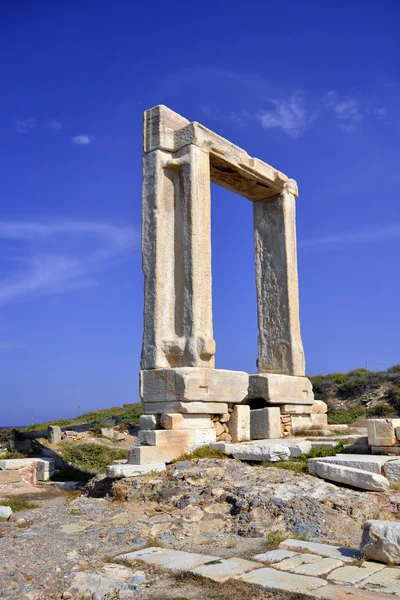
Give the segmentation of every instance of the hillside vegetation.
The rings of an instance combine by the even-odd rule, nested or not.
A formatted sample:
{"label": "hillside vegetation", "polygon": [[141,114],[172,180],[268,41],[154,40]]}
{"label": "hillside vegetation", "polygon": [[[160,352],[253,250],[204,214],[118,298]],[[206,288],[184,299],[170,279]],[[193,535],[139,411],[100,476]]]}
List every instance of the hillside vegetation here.
{"label": "hillside vegetation", "polygon": [[328,422],[334,424],[349,424],[357,421],[361,422],[367,418],[377,417],[394,416],[400,415],[400,365],[396,365],[384,371],[375,372],[364,369],[358,369],[345,373],[332,373],[328,375],[309,377],[313,384],[315,397],[328,403]]}

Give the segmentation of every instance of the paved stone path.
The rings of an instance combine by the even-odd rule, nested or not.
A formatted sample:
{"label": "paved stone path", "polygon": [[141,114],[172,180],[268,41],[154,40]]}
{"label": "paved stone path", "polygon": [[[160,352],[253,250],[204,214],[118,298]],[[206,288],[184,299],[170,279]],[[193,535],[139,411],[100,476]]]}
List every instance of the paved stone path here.
{"label": "paved stone path", "polygon": [[[258,585],[270,591],[295,592],[305,594],[313,599],[350,600],[382,600],[400,596],[400,568],[367,561],[362,561],[358,550],[288,539],[280,544],[280,549],[254,556],[252,561],[234,557],[229,559],[156,547],[147,548],[118,556],[115,560],[127,561],[133,565],[138,562],[173,571],[188,571],[216,581],[222,582],[232,577],[242,581]],[[267,563],[261,567],[260,562]],[[303,553],[304,548],[309,553]]]}

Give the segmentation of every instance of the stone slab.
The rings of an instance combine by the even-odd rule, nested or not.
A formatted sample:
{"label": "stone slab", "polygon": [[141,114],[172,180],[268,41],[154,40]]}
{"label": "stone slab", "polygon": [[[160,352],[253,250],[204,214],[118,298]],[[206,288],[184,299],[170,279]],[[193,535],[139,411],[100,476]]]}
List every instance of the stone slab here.
{"label": "stone slab", "polygon": [[219,557],[174,550],[156,547],[150,547],[130,553],[123,554],[116,557],[131,562],[139,561],[174,571],[187,570],[192,570],[208,562],[219,560]]}
{"label": "stone slab", "polygon": [[266,438],[277,439],[281,438],[282,435],[281,430],[280,409],[277,407],[267,407],[265,408],[250,410],[250,436],[251,440],[266,439]]}
{"label": "stone slab", "polygon": [[163,413],[160,422],[162,428],[168,430],[205,429],[209,429],[213,426],[209,415],[188,414],[176,413]]}
{"label": "stone slab", "polygon": [[352,549],[344,547],[325,544],[322,544],[306,541],[292,539],[288,539],[280,543],[279,549],[290,550],[297,552],[307,552],[317,554],[324,557],[333,558],[346,562],[353,562],[361,557],[360,551],[356,549]]}
{"label": "stone slab", "polygon": [[313,423],[311,414],[304,415],[297,415],[293,414],[291,418],[292,424],[292,430],[295,431],[306,430],[312,427]]}
{"label": "stone slab", "polygon": [[308,404],[309,405],[303,404],[282,404],[279,406],[281,414],[296,415],[311,414],[312,410],[312,405]]}
{"label": "stone slab", "polygon": [[305,377],[300,377],[285,375],[263,373],[249,376],[249,398],[262,398],[268,403],[285,405],[290,404],[313,405],[314,401],[314,397],[310,380]]}
{"label": "stone slab", "polygon": [[170,446],[136,446],[129,449],[127,464],[136,465],[148,465],[164,463],[168,463],[183,455],[188,448],[182,445]]}
{"label": "stone slab", "polygon": [[283,572],[270,568],[266,567],[249,572],[238,577],[242,581],[261,586],[271,591],[277,590],[282,591],[302,593],[305,594],[328,584],[322,579],[314,577],[310,577]]}
{"label": "stone slab", "polygon": [[287,460],[290,456],[290,451],[289,447],[283,444],[277,443],[273,445],[245,445],[235,446],[232,450],[233,457],[240,460],[249,461],[262,461],[277,462],[283,460]]}
{"label": "stone slab", "polygon": [[324,428],[328,425],[327,418],[327,414],[311,414],[310,417],[312,426],[314,427],[318,426],[319,427]]}
{"label": "stone slab", "polygon": [[343,562],[337,559],[329,558],[322,558],[316,555],[310,554],[298,554],[290,558],[285,559],[277,564],[274,564],[274,568],[282,571],[286,571],[302,575],[321,577],[326,575],[334,569],[343,565]]}
{"label": "stone slab", "polygon": [[367,422],[368,439],[371,446],[394,446],[397,444],[396,431],[395,433],[396,427],[400,427],[400,419],[368,419]]}
{"label": "stone slab", "polygon": [[313,464],[313,469],[315,474],[323,479],[370,491],[386,491],[389,487],[389,482],[384,476],[366,471],[336,464],[329,463],[316,460]]}
{"label": "stone slab", "polygon": [[159,463],[140,465],[136,465],[126,463],[122,464],[118,464],[110,465],[107,469],[106,475],[108,477],[118,479],[116,478],[132,477],[140,475],[158,472],[162,472],[166,470],[166,466],[165,463]]}
{"label": "stone slab", "polygon": [[400,447],[398,446],[371,446],[371,451],[373,455],[382,455],[394,457],[396,456],[400,456]]}
{"label": "stone slab", "polygon": [[271,563],[271,564],[276,563],[288,558],[295,556],[297,553],[292,551],[286,550],[276,549],[278,550],[272,550],[265,553],[259,554],[251,558],[257,561]]}
{"label": "stone slab", "polygon": [[328,410],[328,408],[327,404],[323,401],[319,400],[315,400],[312,406],[312,414],[326,414]]}
{"label": "stone slab", "polygon": [[383,456],[362,455],[354,454],[339,454],[333,457],[326,457],[313,459],[309,459],[308,465],[310,472],[314,472],[314,465],[316,461],[347,466],[369,472],[378,474],[382,474],[383,466],[389,461],[393,460],[392,458]]}
{"label": "stone slab", "polygon": [[175,445],[203,444],[204,445],[216,442],[216,432],[214,427],[209,429],[171,430],[143,430],[139,431],[138,440],[140,444],[152,446]]}
{"label": "stone slab", "polygon": [[327,578],[330,582],[341,584],[354,584],[359,582],[384,568],[386,566],[375,562],[365,561],[360,565],[346,565],[331,572]]}
{"label": "stone slab", "polygon": [[394,600],[393,596],[388,594],[377,592],[372,592],[365,590],[358,589],[354,587],[327,584],[325,587],[320,588],[312,593],[311,600]]}
{"label": "stone slab", "polygon": [[18,470],[34,466],[36,470],[36,480],[43,481],[49,480],[55,469],[55,463],[54,459],[48,458],[25,458],[23,459],[8,459],[0,460],[0,470]]}
{"label": "stone slab", "polygon": [[146,430],[155,429],[159,426],[160,422],[160,417],[157,415],[149,414],[151,415],[145,414],[144,414],[139,417],[139,424],[140,428]]}
{"label": "stone slab", "polygon": [[203,576],[218,582],[224,582],[231,578],[256,569],[260,566],[255,562],[234,557],[227,559],[222,559],[216,564],[199,566],[192,570],[193,573]]}
{"label": "stone slab", "polygon": [[170,369],[149,369],[140,371],[140,396],[145,403],[160,402],[208,402],[239,403],[247,397],[249,377],[245,372],[198,367],[181,367]]}
{"label": "stone slab", "polygon": [[376,592],[383,592],[387,594],[393,594],[400,595],[400,568],[392,568],[386,567],[357,584],[356,587],[369,590]]}
{"label": "stone slab", "polygon": [[228,412],[228,407],[227,403],[205,402],[157,402],[149,403],[143,402],[143,409],[146,414],[154,414],[154,415],[166,413],[177,413],[190,414],[203,415],[223,414]]}

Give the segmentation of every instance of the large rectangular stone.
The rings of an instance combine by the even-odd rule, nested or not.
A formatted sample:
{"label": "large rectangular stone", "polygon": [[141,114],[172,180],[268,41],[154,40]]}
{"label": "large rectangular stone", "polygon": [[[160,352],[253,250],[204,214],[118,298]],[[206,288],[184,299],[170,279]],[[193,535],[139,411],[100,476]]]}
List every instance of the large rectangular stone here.
{"label": "large rectangular stone", "polygon": [[249,398],[262,398],[267,402],[273,404],[292,404],[313,405],[314,401],[314,395],[312,389],[312,385],[309,378],[303,377],[265,373],[258,374],[249,376]]}
{"label": "large rectangular stone", "polygon": [[292,539],[288,539],[280,543],[279,548],[291,550],[297,552],[308,552],[320,555],[321,556],[338,559],[344,562],[353,562],[361,557],[361,554],[359,550],[325,544]]}
{"label": "large rectangular stone", "polygon": [[175,571],[188,570],[192,570],[199,566],[209,562],[219,560],[219,557],[175,550],[165,548],[152,547],[120,555],[116,558],[133,562],[139,561],[166,569]]}
{"label": "large rectangular stone", "polygon": [[331,463],[324,462],[316,460],[313,464],[314,473],[320,477],[327,480],[345,484],[354,487],[371,491],[384,491],[389,488],[389,482],[384,476],[354,468]]}
{"label": "large rectangular stone", "polygon": [[109,466],[106,473],[107,477],[112,478],[121,478],[138,476],[146,474],[156,473],[165,471],[166,467],[165,463],[159,463],[143,465],[135,465],[126,463],[120,464],[114,464]]}
{"label": "large rectangular stone", "polygon": [[143,403],[143,409],[145,414],[177,413],[199,415],[213,415],[228,413],[228,407],[227,403],[211,402],[163,402],[155,403]]}
{"label": "large rectangular stone", "polygon": [[192,444],[207,444],[216,442],[216,432],[214,427],[207,429],[175,430],[143,430],[139,431],[138,440],[140,444],[152,446],[175,445],[182,445],[184,446]]}
{"label": "large rectangular stone", "polygon": [[0,486],[5,485],[20,483],[24,483],[23,482],[20,472],[18,470],[12,471],[13,470],[8,470],[6,471],[0,471]]}
{"label": "large rectangular stone", "polygon": [[396,431],[396,427],[400,427],[400,419],[367,419],[368,435],[368,441],[371,446],[394,446],[397,444]]}
{"label": "large rectangular stone", "polygon": [[303,576],[280,571],[266,567],[249,572],[238,577],[239,580],[252,584],[259,585],[271,591],[280,590],[278,591],[295,592],[305,594],[328,584],[326,581],[320,578]]}
{"label": "large rectangular stone", "polygon": [[324,576],[334,569],[343,565],[343,562],[337,559],[325,557],[323,558],[317,555],[312,554],[302,553],[285,559],[278,563],[274,564],[274,568],[283,571],[287,571],[301,575],[314,576],[319,577]]}
{"label": "large rectangular stone", "polygon": [[224,582],[233,577],[259,568],[259,564],[255,562],[239,558],[222,559],[213,564],[199,566],[192,570],[193,573],[203,576],[218,582]]}
{"label": "large rectangular stone", "polygon": [[385,457],[374,456],[374,458],[382,458],[382,459],[386,458],[383,463],[383,473],[386,478],[392,483],[400,483],[400,459],[394,459],[390,460]]}
{"label": "large rectangular stone", "polygon": [[293,431],[306,430],[311,428],[312,426],[312,418],[311,420],[312,415],[311,414],[303,415],[292,415],[291,419],[292,421],[292,429]]}
{"label": "large rectangular stone", "polygon": [[283,404],[279,407],[282,415],[286,414],[289,415],[306,415],[311,414],[312,410],[312,405],[308,404],[309,405],[293,404]]}
{"label": "large rectangular stone", "polygon": [[163,463],[168,463],[182,456],[187,451],[187,445],[181,444],[180,445],[168,446],[135,446],[129,450],[127,464],[138,465],[158,464]]}
{"label": "large rectangular stone", "polygon": [[311,423],[313,427],[317,426],[323,428],[325,428],[328,424],[327,418],[327,414],[312,414],[310,415],[311,421]]}
{"label": "large rectangular stone", "polygon": [[252,440],[263,439],[276,439],[282,436],[281,430],[280,409],[277,407],[267,407],[260,409],[255,409],[250,411],[250,436]]}
{"label": "large rectangular stone", "polygon": [[246,441],[250,440],[250,407],[247,405],[235,405],[231,414],[228,422],[229,434],[231,435],[233,443]]}
{"label": "large rectangular stone", "polygon": [[315,472],[314,466],[317,461],[322,462],[340,465],[371,472],[371,473],[382,474],[382,470],[387,463],[393,461],[393,458],[384,456],[360,455],[356,454],[338,454],[337,456],[308,459],[308,467],[310,472]]}
{"label": "large rectangular stone", "polygon": [[183,367],[171,369],[157,369],[141,370],[140,375],[140,394],[143,401],[147,403],[156,402],[173,402],[177,401],[186,402],[207,402],[240,403],[247,396],[249,377],[247,373],[243,372],[208,368]]}
{"label": "large rectangular stone", "polygon": [[371,590],[377,593],[382,592],[388,594],[400,595],[400,568],[384,568],[358,583],[357,586],[363,589]]}
{"label": "large rectangular stone", "polygon": [[28,467],[32,467],[36,469],[36,479],[40,481],[46,481],[50,479],[55,470],[55,463],[54,459],[48,458],[25,458],[23,459],[8,459],[0,460],[0,470],[15,470],[24,469]]}
{"label": "large rectangular stone", "polygon": [[358,589],[354,587],[329,584],[314,591],[313,590],[312,599],[315,600],[394,600],[394,596],[387,594],[377,591],[370,591]]}
{"label": "large rectangular stone", "polygon": [[327,578],[331,582],[339,584],[354,584],[359,582],[377,572],[383,569],[386,566],[375,562],[365,561],[360,565],[347,565],[337,569],[330,573]]}
{"label": "large rectangular stone", "polygon": [[161,415],[161,422],[160,420],[161,427],[167,430],[176,430],[209,429],[212,427],[212,422],[209,415],[188,414],[176,413],[165,413]]}

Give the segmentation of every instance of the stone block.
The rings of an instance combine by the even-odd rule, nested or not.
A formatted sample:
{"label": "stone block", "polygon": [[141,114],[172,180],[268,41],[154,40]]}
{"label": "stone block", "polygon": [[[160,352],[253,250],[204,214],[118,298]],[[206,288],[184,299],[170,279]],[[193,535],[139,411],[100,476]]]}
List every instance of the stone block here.
{"label": "stone block", "polygon": [[275,591],[294,592],[300,594],[305,594],[328,584],[326,581],[320,578],[297,575],[280,571],[267,567],[252,571],[246,574],[240,575],[237,579],[252,584],[259,585],[270,591]]}
{"label": "stone block", "polygon": [[286,559],[274,565],[274,568],[282,571],[286,571],[302,575],[321,577],[326,575],[336,568],[340,567],[344,564],[341,560],[327,557],[321,558],[320,556],[312,554],[306,554],[302,553]]}
{"label": "stone block", "polygon": [[161,415],[161,427],[167,430],[177,430],[184,429],[182,430],[203,429],[209,429],[213,426],[209,415],[188,414],[176,413],[165,413]]}
{"label": "stone block", "polygon": [[47,432],[48,441],[51,443],[57,443],[61,442],[62,436],[62,431],[60,427],[56,426],[49,426]]}
{"label": "stone block", "polygon": [[312,414],[326,414],[328,410],[328,407],[326,403],[320,400],[315,400],[312,406]]}
{"label": "stone block", "polygon": [[239,403],[247,396],[249,378],[248,374],[244,372],[198,367],[181,367],[173,369],[157,369],[141,370],[140,375],[140,394],[143,401],[147,403],[170,402],[206,402]]}
{"label": "stone block", "polygon": [[363,556],[372,561],[377,561],[389,564],[400,564],[400,523],[391,521],[377,520],[367,520],[364,524],[361,544],[360,549]]}
{"label": "stone block", "polygon": [[[392,483],[400,483],[400,459],[386,459],[383,464],[383,473],[386,478]],[[373,458],[379,458],[378,456]]]}
{"label": "stone block", "polygon": [[174,446],[179,445],[186,446],[194,444],[199,445],[204,445],[216,442],[216,432],[214,426],[207,429],[175,430],[143,430],[139,431],[138,441],[141,444],[152,446],[157,446],[170,445]]}
{"label": "stone block", "polygon": [[282,415],[300,415],[311,414],[312,410],[312,405],[290,404],[283,404],[279,407]]}
{"label": "stone block", "polygon": [[165,463],[157,463],[141,465],[134,465],[126,463],[121,464],[114,464],[109,466],[106,473],[107,477],[118,479],[116,478],[132,477],[152,473],[157,473],[165,471],[166,467]]}
{"label": "stone block", "polygon": [[355,454],[340,454],[330,457],[314,458],[308,460],[308,468],[311,473],[315,472],[314,466],[316,462],[321,462],[340,465],[357,469],[381,475],[384,473],[386,477],[385,466],[394,460],[388,457],[382,456],[361,455]]}
{"label": "stone block", "polygon": [[168,446],[135,446],[129,450],[127,464],[136,465],[146,465],[153,464],[168,463],[182,456],[188,449],[187,445],[178,444],[180,445]]}
{"label": "stone block", "polygon": [[308,378],[285,375],[263,373],[249,376],[249,398],[262,398],[267,402],[273,404],[290,404],[313,405],[314,399],[311,382]]}
{"label": "stone block", "polygon": [[371,491],[384,491],[389,488],[389,482],[384,476],[366,471],[340,465],[319,461],[315,461],[313,466],[315,474],[324,479],[348,485],[354,487]]}
{"label": "stone block", "polygon": [[222,559],[215,564],[202,565],[191,570],[194,573],[221,583],[226,581],[231,578],[258,568],[260,566],[255,562],[239,558],[232,557],[234,558]]}
{"label": "stone block", "polygon": [[157,429],[158,426],[159,428],[160,422],[160,417],[157,415],[152,415],[144,414],[139,417],[139,424],[140,428],[146,430]]}
{"label": "stone block", "polygon": [[313,427],[317,426],[323,428],[324,428],[328,425],[327,418],[327,414],[319,413],[316,414],[314,413],[310,415],[312,428]]}
{"label": "stone block", "polygon": [[232,439],[232,443],[246,441],[250,440],[250,407],[247,405],[235,405],[233,411],[230,416],[228,423],[229,433]]}
{"label": "stone block", "polygon": [[297,552],[308,552],[322,556],[336,559],[350,563],[362,557],[359,550],[325,544],[321,544],[313,542],[292,539],[288,539],[280,543],[279,549],[289,550]]}
{"label": "stone block", "polygon": [[220,560],[218,557],[214,556],[192,553],[164,548],[155,547],[151,547],[129,553],[120,555],[117,558],[121,560],[126,560],[132,562],[141,562],[166,569],[175,571],[192,570],[211,561]]}
{"label": "stone block", "polygon": [[0,504],[0,518],[4,519],[8,519],[10,517],[12,513],[12,509],[8,506],[1,506]]}
{"label": "stone block", "polygon": [[292,415],[292,427],[293,431],[305,429],[308,429],[312,427],[312,422],[310,413],[306,415],[302,414],[304,415]]}
{"label": "stone block", "polygon": [[394,457],[396,456],[400,456],[400,446],[370,446],[372,455],[382,455]]}
{"label": "stone block", "polygon": [[366,590],[358,589],[352,586],[346,586],[329,584],[314,591],[312,596],[313,600],[393,600],[393,596],[376,591],[372,592]]}
{"label": "stone block", "polygon": [[395,433],[396,427],[400,427],[400,419],[367,419],[368,437],[368,441],[371,446],[384,446],[388,447],[397,445],[396,431]]}
{"label": "stone block", "polygon": [[18,470],[14,470],[4,471],[0,470],[0,487],[4,485],[5,486],[7,486],[13,484],[22,484],[24,483],[20,473]]}
{"label": "stone block", "polygon": [[266,408],[250,410],[250,437],[252,440],[263,439],[271,439],[280,438],[282,434],[281,432],[280,409],[277,407],[268,407]]}
{"label": "stone block", "polygon": [[[373,598],[379,598],[378,594],[382,592],[385,594],[394,594],[399,597],[400,593],[400,572],[399,568],[384,568],[355,585],[363,590],[372,590],[374,594]],[[364,600],[364,596],[361,598]]]}
{"label": "stone block", "polygon": [[365,561],[360,565],[347,565],[337,569],[330,573],[327,578],[331,582],[339,584],[355,584],[384,568],[386,566],[375,562]]}
{"label": "stone block", "polygon": [[154,414],[154,415],[166,413],[178,413],[187,414],[204,415],[223,414],[228,412],[228,405],[225,403],[211,402],[161,402],[155,403],[143,403],[143,409],[146,414]]}
{"label": "stone block", "polygon": [[290,456],[290,450],[288,446],[276,443],[278,444],[264,445],[256,445],[250,444],[234,445],[232,449],[232,454],[234,458],[246,461],[262,461],[277,462],[283,460],[288,460]]}
{"label": "stone block", "polygon": [[294,458],[299,457],[305,454],[308,454],[312,449],[312,444],[310,441],[304,440],[300,440],[295,443],[289,445],[290,455]]}
{"label": "stone block", "polygon": [[287,550],[282,550],[276,549],[278,550],[272,550],[265,553],[259,554],[251,558],[255,560],[263,562],[272,563],[270,564],[276,563],[288,558],[295,556],[296,554],[295,552]]}

